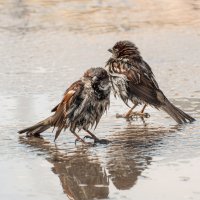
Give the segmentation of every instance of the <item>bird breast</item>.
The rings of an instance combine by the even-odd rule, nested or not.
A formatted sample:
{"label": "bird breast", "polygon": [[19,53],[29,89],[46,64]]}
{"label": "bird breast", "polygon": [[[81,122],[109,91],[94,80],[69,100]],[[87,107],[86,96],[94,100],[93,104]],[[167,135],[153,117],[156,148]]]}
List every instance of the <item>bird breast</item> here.
{"label": "bird breast", "polygon": [[126,66],[123,65],[120,60],[119,64],[116,63],[118,62],[111,62],[106,65],[106,67],[105,67],[109,75],[111,84],[112,86],[113,91],[115,96],[117,95],[118,96],[127,104],[128,98],[128,90],[127,92],[128,84],[128,80],[125,74],[123,74],[124,69],[125,71]]}
{"label": "bird breast", "polygon": [[110,101],[109,100],[109,96],[101,101],[97,100],[93,89],[85,87],[82,93],[81,97],[82,101],[80,105],[76,106],[76,110],[75,108],[72,112],[73,112],[71,119],[67,122],[69,122],[69,126],[74,127],[74,129],[79,129],[77,130],[92,128],[95,124],[95,128],[96,127],[102,116],[107,109],[109,105]]}

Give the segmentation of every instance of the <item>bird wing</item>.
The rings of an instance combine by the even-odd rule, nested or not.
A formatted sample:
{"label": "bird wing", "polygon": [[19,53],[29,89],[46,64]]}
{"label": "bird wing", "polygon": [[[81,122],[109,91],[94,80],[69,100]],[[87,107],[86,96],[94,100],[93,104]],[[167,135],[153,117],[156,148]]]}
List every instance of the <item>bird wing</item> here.
{"label": "bird wing", "polygon": [[146,70],[146,72],[148,75],[148,76],[153,83],[156,88],[159,89],[159,87],[157,81],[155,79],[155,75],[153,73],[151,67],[147,64],[149,63],[146,63],[143,59],[142,64]]}
{"label": "bird wing", "polygon": [[68,114],[69,114],[69,109],[70,111],[72,106],[73,108],[75,102],[82,91],[84,86],[81,80],[74,82],[68,89],[67,89],[61,102],[54,108],[55,112],[52,122],[53,126],[58,128],[56,132],[55,139],[55,141],[64,127],[65,127]]}
{"label": "bird wing", "polygon": [[[67,95],[68,95],[72,92],[69,91],[73,90],[77,90],[77,83],[78,85],[81,81],[80,80],[75,82],[65,91],[64,96]],[[51,111],[51,112],[55,112],[59,106],[60,104],[60,103],[56,105]]]}
{"label": "bird wing", "polygon": [[156,107],[160,104],[159,100],[157,98],[157,91],[160,91],[159,87],[156,81],[153,73],[150,67],[145,61],[141,60],[137,61],[138,60],[129,60],[125,62],[122,60],[118,60],[111,58],[107,63],[107,65],[111,66],[112,71],[115,73],[123,75],[127,78],[128,85],[127,89],[129,98],[135,97],[146,103],[153,105]]}
{"label": "bird wing", "polygon": [[128,90],[131,95],[138,98],[146,103],[156,106],[157,106],[161,103],[160,102],[157,97],[157,92],[160,91],[159,87],[157,83],[149,65],[145,62],[133,62],[129,68],[130,69],[126,71],[128,80]]}

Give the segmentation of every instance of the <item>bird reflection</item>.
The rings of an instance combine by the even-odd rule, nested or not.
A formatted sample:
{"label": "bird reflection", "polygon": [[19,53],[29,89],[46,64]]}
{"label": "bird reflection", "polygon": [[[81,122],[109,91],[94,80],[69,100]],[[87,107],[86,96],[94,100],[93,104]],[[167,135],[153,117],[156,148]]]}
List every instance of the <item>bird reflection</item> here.
{"label": "bird reflection", "polygon": [[75,150],[73,154],[69,155],[58,150],[56,146],[52,145],[43,139],[41,138],[32,138],[20,137],[19,140],[20,143],[36,148],[40,151],[48,154],[47,160],[53,165],[52,170],[55,174],[57,174],[61,182],[63,189],[69,199],[78,200],[100,199],[107,198],[109,193],[109,189],[108,187],[109,183],[108,178],[105,171],[97,160],[93,161],[88,157],[87,149],[83,149],[83,148]]}
{"label": "bird reflection", "polygon": [[177,125],[168,129],[162,127],[158,128],[148,127],[134,125],[128,125],[128,127],[124,130],[113,134],[112,137],[115,140],[113,145],[111,145],[108,151],[112,156],[109,157],[107,164],[107,169],[110,175],[110,178],[114,185],[118,190],[128,190],[134,186],[137,182],[139,176],[141,176],[143,171],[148,168],[152,161],[152,157],[156,152],[156,150],[160,149],[164,138],[167,133],[167,135],[171,132],[175,132],[179,126]]}
{"label": "bird reflection", "polygon": [[[52,170],[55,174],[57,174],[61,182],[64,192],[69,199],[78,200],[103,199],[107,199],[109,194],[110,180],[115,187],[110,187],[113,190],[131,190],[137,182],[138,178],[142,176],[143,171],[149,167],[152,162],[152,158],[159,154],[160,150],[166,145],[162,146],[171,133],[176,132],[180,125],[172,126],[167,128],[150,125],[133,125],[129,124],[126,128],[121,131],[115,132],[110,136],[112,141],[109,145],[108,144],[102,153],[102,149],[96,148],[96,153],[95,157],[90,155],[88,147],[78,147],[71,150],[72,151],[67,153],[41,138],[33,138],[19,137],[19,142],[28,146],[28,148],[32,147],[41,152],[44,152],[49,162],[53,165]],[[106,169],[105,169],[101,166],[106,166]]]}

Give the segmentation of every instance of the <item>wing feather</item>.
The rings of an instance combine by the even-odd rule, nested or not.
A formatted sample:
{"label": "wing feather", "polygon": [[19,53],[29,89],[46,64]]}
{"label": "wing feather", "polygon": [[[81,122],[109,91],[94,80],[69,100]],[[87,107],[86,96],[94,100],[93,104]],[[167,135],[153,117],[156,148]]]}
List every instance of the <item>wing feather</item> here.
{"label": "wing feather", "polygon": [[55,139],[55,141],[64,127],[65,129],[67,124],[66,122],[68,118],[69,113],[70,115],[69,109],[70,111],[72,106],[73,108],[74,102],[75,102],[82,91],[83,87],[84,87],[82,82],[81,81],[77,81],[69,87],[66,91],[62,100],[56,107],[55,113],[53,119],[53,123],[52,121],[53,126],[58,128],[56,132]]}
{"label": "wing feather", "polygon": [[[158,100],[157,95],[160,90],[156,81],[154,77],[154,75],[149,65],[145,62],[136,62],[138,63],[133,62],[130,68],[131,73],[129,73],[129,76],[127,76],[129,80],[128,84],[128,88],[129,94],[130,94],[135,97],[136,97],[144,102],[152,105],[156,107],[160,105],[160,101]],[[135,77],[141,77],[137,79]]]}
{"label": "wing feather", "polygon": [[[64,96],[64,98],[67,94],[68,96],[70,91],[71,92],[73,90],[77,90],[77,85],[80,85],[81,81],[79,80],[75,82],[65,91]],[[54,107],[51,111],[51,112],[55,112],[59,106],[60,104],[60,103]]]}
{"label": "wing feather", "polygon": [[157,97],[157,94],[160,90],[153,73],[150,67],[146,62],[142,60],[138,61],[133,60],[129,60],[125,62],[122,60],[118,61],[111,59],[110,60],[107,64],[112,65],[116,62],[120,63],[119,67],[124,70],[113,71],[116,73],[124,75],[127,77],[127,89],[129,98],[132,99],[132,97],[135,97],[144,102],[152,105],[156,107],[160,104],[160,102]]}

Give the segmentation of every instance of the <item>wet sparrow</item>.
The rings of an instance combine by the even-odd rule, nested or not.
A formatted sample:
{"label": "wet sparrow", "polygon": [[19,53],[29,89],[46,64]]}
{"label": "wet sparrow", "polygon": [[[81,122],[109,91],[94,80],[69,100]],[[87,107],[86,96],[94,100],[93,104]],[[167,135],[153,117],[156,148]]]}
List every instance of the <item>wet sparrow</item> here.
{"label": "wet sparrow", "polygon": [[[183,111],[172,104],[166,97],[160,89],[156,81],[153,73],[150,67],[143,59],[139,52],[137,47],[133,43],[129,41],[119,41],[109,50],[112,54],[112,57],[107,61],[106,68],[108,72],[110,77],[111,83],[114,93],[120,97],[126,105],[129,99],[135,105],[122,117],[129,118],[136,114],[142,117],[148,116],[144,111],[147,105],[150,105],[158,109],[164,110],[166,112],[178,123],[192,122],[194,119]],[[132,112],[133,110],[138,104],[145,104],[141,112],[137,113]]]}
{"label": "wet sparrow", "polygon": [[91,68],[85,72],[82,78],[71,85],[66,91],[62,100],[52,111],[54,114],[46,119],[32,126],[25,129],[19,131],[20,134],[25,133],[29,136],[39,136],[43,132],[51,127],[56,128],[55,141],[62,130],[68,129],[74,134],[77,139],[83,143],[85,143],[85,141],[79,137],[80,136],[76,133],[77,129],[79,131],[82,129],[88,133],[96,142],[102,142],[94,134],[89,131],[90,127],[97,126],[102,116],[107,109],[110,103],[110,89],[109,78],[107,73],[105,69],[101,68]]}

